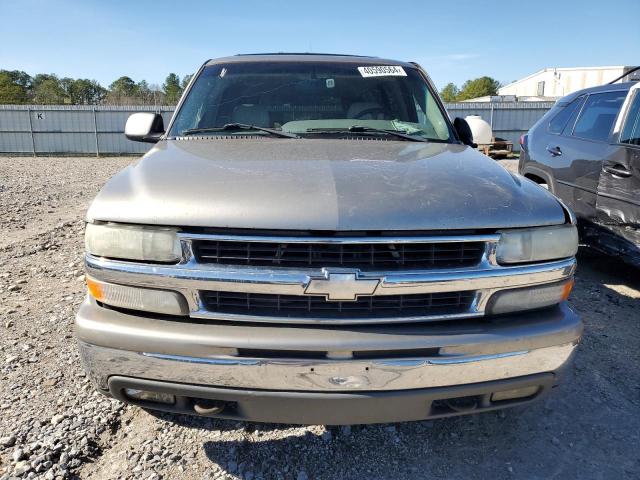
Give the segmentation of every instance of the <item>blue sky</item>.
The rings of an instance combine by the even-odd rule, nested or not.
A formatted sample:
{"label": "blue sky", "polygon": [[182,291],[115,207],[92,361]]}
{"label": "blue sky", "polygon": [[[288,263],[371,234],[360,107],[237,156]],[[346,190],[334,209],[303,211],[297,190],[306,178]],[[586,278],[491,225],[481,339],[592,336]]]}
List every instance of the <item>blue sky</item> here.
{"label": "blue sky", "polygon": [[282,51],[302,51],[365,54],[419,62],[425,67],[439,88],[450,81],[459,85],[469,78],[488,75],[506,84],[546,66],[640,65],[640,0],[596,1],[466,1],[368,1],[354,0],[301,2],[239,0],[179,1],[0,0],[0,69],[23,70],[30,74],[45,73],[96,79],[106,86],[121,74],[160,85],[169,71],[182,75],[193,72],[206,59],[238,53]]}

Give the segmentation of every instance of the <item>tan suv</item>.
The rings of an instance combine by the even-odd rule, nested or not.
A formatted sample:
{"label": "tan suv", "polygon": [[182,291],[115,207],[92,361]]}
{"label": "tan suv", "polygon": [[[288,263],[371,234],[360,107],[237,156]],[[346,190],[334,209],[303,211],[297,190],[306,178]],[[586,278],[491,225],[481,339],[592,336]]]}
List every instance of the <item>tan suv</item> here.
{"label": "tan suv", "polygon": [[345,424],[414,420],[483,411],[529,402],[550,391],[572,357],[582,333],[581,321],[565,302],[572,287],[577,239],[573,216],[554,196],[530,181],[510,173],[472,148],[469,127],[461,119],[451,123],[426,73],[417,64],[367,57],[326,55],[243,55],[207,61],[194,77],[165,132],[161,116],[142,112],[131,116],[125,130],[130,139],[156,143],[146,156],[110,179],[87,211],[86,260],[88,295],[76,317],[76,333],[86,370],[100,392],[143,407],[243,420],[300,423]]}

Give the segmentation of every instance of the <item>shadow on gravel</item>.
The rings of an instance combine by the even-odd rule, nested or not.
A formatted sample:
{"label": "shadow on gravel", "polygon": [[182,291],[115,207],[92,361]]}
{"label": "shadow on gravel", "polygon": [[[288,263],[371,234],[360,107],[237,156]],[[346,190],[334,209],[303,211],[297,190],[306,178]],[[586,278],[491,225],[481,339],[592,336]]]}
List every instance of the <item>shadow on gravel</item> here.
{"label": "shadow on gravel", "polygon": [[[333,426],[313,426],[308,428],[298,425],[250,423],[147,411],[158,418],[185,428],[209,431],[206,437],[213,438],[202,443],[202,449],[208,460],[228,474],[247,480],[285,478],[293,480],[320,478],[358,479],[363,478],[424,478],[426,471],[446,479],[452,471],[461,478],[478,478],[475,469],[486,462],[493,450],[508,451],[526,451],[530,440],[528,433],[536,418],[545,411],[544,402],[540,402],[532,409],[517,407],[508,410],[437,420],[375,425]],[[503,473],[510,475],[507,464]],[[492,447],[483,446],[488,441]]]}
{"label": "shadow on gravel", "polygon": [[[252,442],[234,439],[203,442],[204,453],[211,462],[217,464],[228,473],[246,480],[253,480],[258,472],[261,478],[290,478],[294,480],[320,478],[423,478],[425,471],[434,471],[433,458],[425,453],[438,456],[453,444],[464,456],[475,449],[476,460],[467,455],[466,465],[481,463],[482,449],[477,448],[477,438],[486,432],[500,430],[503,435],[511,436],[510,431],[517,426],[505,420],[505,414],[490,413],[474,417],[461,417],[442,420],[380,425],[362,425],[346,427],[325,427],[320,434],[296,426],[249,424],[244,425],[245,434],[252,437]],[[504,424],[497,429],[495,424]]]}
{"label": "shadow on gravel", "polygon": [[602,254],[596,251],[587,248],[581,247],[577,255],[578,265],[578,276],[599,283],[608,283],[614,281],[620,282],[625,285],[636,290],[640,290],[640,269],[634,267],[624,262],[618,257]]}
{"label": "shadow on gravel", "polygon": [[233,420],[206,417],[194,415],[185,415],[159,411],[143,408],[146,412],[160,420],[166,421],[182,427],[220,432],[233,431],[240,429],[244,429],[254,431],[279,431],[289,428],[297,428],[301,425],[255,423]]}

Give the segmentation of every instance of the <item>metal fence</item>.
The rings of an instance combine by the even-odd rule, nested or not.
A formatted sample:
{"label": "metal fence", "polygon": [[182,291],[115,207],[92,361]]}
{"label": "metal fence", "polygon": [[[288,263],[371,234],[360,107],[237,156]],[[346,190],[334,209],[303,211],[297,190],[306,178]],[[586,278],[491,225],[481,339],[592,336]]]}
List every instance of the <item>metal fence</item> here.
{"label": "metal fence", "polygon": [[446,103],[447,109],[452,119],[456,117],[465,117],[469,115],[479,115],[491,125],[494,136],[513,142],[514,151],[519,151],[519,137],[526,132],[553,106],[555,102],[507,102],[501,103],[479,102]]}
{"label": "metal fence", "polygon": [[124,135],[124,126],[129,115],[136,112],[157,112],[162,114],[166,125],[174,110],[173,106],[154,107],[150,106],[74,106],[0,105],[0,153],[43,155],[58,154],[87,154],[98,155],[139,154],[147,151],[152,145],[128,140]]}
{"label": "metal fence", "polygon": [[[140,154],[146,152],[152,145],[128,140],[123,133],[127,117],[133,112],[157,112],[162,114],[166,125],[174,110],[174,106],[72,106],[0,105],[0,153],[10,154],[35,155],[67,154],[104,155]],[[479,115],[491,125],[495,136],[514,142],[514,151],[519,148],[518,137],[526,132],[554,103],[514,103],[451,103],[446,105],[451,117],[474,115]]]}

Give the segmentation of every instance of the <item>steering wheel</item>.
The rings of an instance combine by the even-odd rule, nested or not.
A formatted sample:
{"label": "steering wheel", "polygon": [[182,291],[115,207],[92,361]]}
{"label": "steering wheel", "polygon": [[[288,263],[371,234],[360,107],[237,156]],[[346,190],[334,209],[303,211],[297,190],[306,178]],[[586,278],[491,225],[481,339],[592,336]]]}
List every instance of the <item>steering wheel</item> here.
{"label": "steering wheel", "polygon": [[356,119],[364,119],[363,117],[370,114],[374,117],[377,117],[377,114],[382,114],[383,118],[385,114],[384,108],[377,106],[373,107],[367,108],[363,110],[353,117]]}

